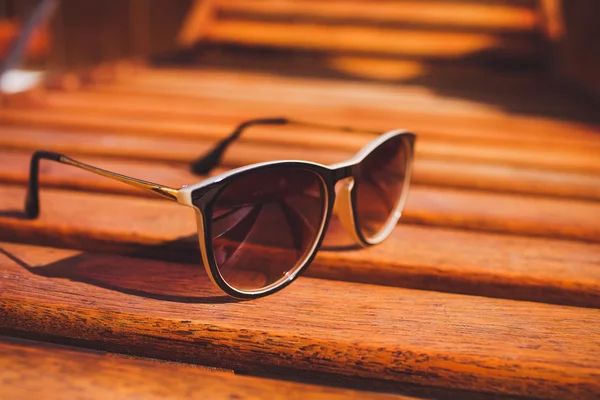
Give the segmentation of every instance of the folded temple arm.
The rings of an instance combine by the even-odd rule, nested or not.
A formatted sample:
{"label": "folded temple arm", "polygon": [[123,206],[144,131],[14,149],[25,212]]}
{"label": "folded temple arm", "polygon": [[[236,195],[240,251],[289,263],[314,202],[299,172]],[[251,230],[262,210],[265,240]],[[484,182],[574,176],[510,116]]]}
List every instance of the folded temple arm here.
{"label": "folded temple arm", "polygon": [[255,119],[246,121],[237,126],[231,134],[221,141],[212,149],[206,154],[193,162],[191,166],[192,172],[203,175],[208,173],[218,165],[224,153],[231,143],[239,137],[245,129],[255,125],[280,125],[291,124],[308,127],[338,130],[355,133],[365,133],[380,134],[381,132],[370,130],[361,129],[344,126],[340,126],[303,121],[279,117],[280,118],[271,118]]}
{"label": "folded temple arm", "polygon": [[33,155],[31,160],[29,182],[25,208],[26,213],[29,218],[36,218],[39,214],[40,207],[39,204],[39,160],[44,159],[51,160],[83,169],[99,175],[114,179],[138,188],[146,190],[173,201],[177,201],[177,189],[133,178],[105,170],[83,163],[77,161],[58,153],[43,151],[36,151]]}

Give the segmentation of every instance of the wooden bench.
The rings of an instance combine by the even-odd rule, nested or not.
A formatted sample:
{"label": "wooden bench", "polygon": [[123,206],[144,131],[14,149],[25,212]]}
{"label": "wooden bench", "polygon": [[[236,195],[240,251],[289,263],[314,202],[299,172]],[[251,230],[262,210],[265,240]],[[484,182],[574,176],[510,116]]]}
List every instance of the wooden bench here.
{"label": "wooden bench", "polygon": [[[194,67],[141,65],[109,71],[110,79],[96,74],[81,75],[54,76],[45,87],[6,99],[0,115],[0,398],[30,398],[42,392],[49,398],[70,398],[84,392],[88,398],[460,398],[515,398],[592,399],[600,397],[600,131],[594,108],[548,83],[535,72],[498,73],[479,66],[431,66],[423,80],[383,84],[379,78],[367,81],[311,74],[300,76],[294,61],[274,53],[279,73],[246,58],[246,50],[212,55],[212,63]],[[205,179],[190,172],[189,164],[245,118],[281,116],[375,129],[407,128],[418,134],[413,184],[402,221],[384,244],[366,249],[341,251],[326,250],[345,241],[335,220],[323,249],[303,277],[276,295],[253,301],[238,301],[227,297],[212,285],[201,266],[193,212],[98,176],[60,164],[41,162],[41,216],[33,221],[22,217],[30,154],[39,149],[62,152],[100,167],[175,187]],[[305,128],[255,127],[228,151],[220,171],[253,162],[286,158],[332,163],[346,159],[375,136]],[[223,2],[221,7],[232,15],[271,11],[259,2]],[[282,2],[276,12],[313,15],[314,7],[306,0],[292,5]],[[476,75],[478,83],[450,86],[436,84],[432,77],[438,70],[445,79]],[[535,17],[525,15],[516,25],[494,27],[494,33],[531,28]],[[337,18],[335,1],[317,14]],[[309,71],[316,71],[320,63],[300,55]],[[209,60],[200,47],[198,60]]]}

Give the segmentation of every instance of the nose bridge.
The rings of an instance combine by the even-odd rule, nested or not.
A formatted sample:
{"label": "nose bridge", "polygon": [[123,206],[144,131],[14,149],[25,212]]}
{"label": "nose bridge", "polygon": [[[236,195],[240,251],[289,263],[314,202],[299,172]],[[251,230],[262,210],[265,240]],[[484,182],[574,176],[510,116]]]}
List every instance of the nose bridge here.
{"label": "nose bridge", "polygon": [[334,184],[340,181],[348,178],[352,176],[352,173],[353,165],[339,163],[330,167],[333,169],[333,176]]}

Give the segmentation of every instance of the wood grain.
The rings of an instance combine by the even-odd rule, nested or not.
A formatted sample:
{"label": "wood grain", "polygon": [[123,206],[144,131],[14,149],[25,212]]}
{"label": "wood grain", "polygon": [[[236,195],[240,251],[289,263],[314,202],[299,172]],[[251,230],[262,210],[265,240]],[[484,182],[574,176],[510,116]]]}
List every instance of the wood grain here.
{"label": "wood grain", "polygon": [[[245,107],[234,107],[242,112],[268,107],[272,111],[286,110],[289,114],[294,108],[298,118],[313,115],[326,119],[334,118],[338,113],[344,116],[342,123],[369,122],[378,126],[387,120],[404,121],[407,117],[412,127],[414,123],[426,124],[430,122],[422,116],[431,116],[433,124],[444,120],[446,130],[452,129],[454,123],[471,132],[473,136],[484,136],[480,130],[478,135],[473,131],[482,125],[493,129],[501,135],[519,138],[519,128],[529,127],[528,134],[535,138],[544,138],[551,142],[554,136],[575,138],[582,134],[591,139],[590,130],[598,130],[588,122],[598,122],[592,106],[559,90],[531,74],[500,76],[464,69],[451,74],[446,78],[461,80],[461,85],[449,87],[447,92],[440,88],[434,91],[426,83],[422,85],[373,83],[278,75],[260,71],[239,73],[207,68],[198,70],[188,69],[142,70],[130,79],[108,85],[94,85],[92,90],[116,93],[159,94],[173,98],[203,99],[209,96],[219,105],[226,100],[237,106],[241,100]],[[474,75],[480,78],[472,85],[462,84],[464,80]],[[493,96],[482,96],[488,90],[494,90]],[[383,129],[390,127],[383,124]]]}
{"label": "wood grain", "polygon": [[0,298],[0,326],[39,336],[62,337],[61,341],[83,340],[101,349],[166,359],[206,364],[250,372],[285,370],[359,377],[489,392],[551,398],[596,398],[600,392],[598,369],[600,356],[599,310],[490,299],[305,278],[301,278],[283,292],[256,301],[222,302],[208,280],[200,277],[201,269],[155,261],[96,255],[3,243],[4,255],[0,262],[3,292]]}
{"label": "wood grain", "polygon": [[[9,121],[18,114],[12,111],[3,115],[0,120],[9,125],[16,124],[22,126],[5,128],[6,135],[0,137],[0,145],[10,148],[33,149],[58,147],[86,153],[81,144],[87,144],[89,153],[100,154],[109,146],[114,155],[128,156],[140,159],[155,159],[181,162],[197,158],[215,144],[215,140],[197,139],[154,138],[148,132],[159,132],[163,134],[178,130],[196,131],[198,127],[192,124],[148,121],[141,117],[136,122],[131,116],[128,121],[109,119],[102,115],[83,117],[78,120],[61,119],[56,113],[48,112],[48,116],[56,121],[36,124],[36,120],[42,113],[21,112],[19,121]],[[486,145],[454,144],[447,141],[418,141],[416,149],[416,159],[439,160],[496,165],[506,167],[521,167],[554,171],[588,174],[600,174],[600,161],[596,155],[598,150],[593,144],[586,149],[561,149],[557,150],[543,149],[515,149],[513,145]],[[231,166],[278,159],[303,159],[329,164],[349,159],[361,146],[354,146],[354,151],[317,146],[298,145],[298,141],[290,142],[289,138],[278,141],[257,141],[244,138],[228,151],[224,164]],[[94,131],[105,134],[103,139],[100,135],[75,135],[69,130],[82,131]],[[353,142],[365,144],[369,141],[361,138]],[[27,129],[23,126],[36,126],[35,130]],[[151,152],[148,147],[163,150]],[[52,130],[54,135],[44,134]],[[130,132],[123,136],[123,131]],[[175,159],[173,152],[178,152]]]}
{"label": "wood grain", "polygon": [[[596,198],[597,177],[591,174],[598,170],[596,153],[600,150],[599,140],[579,140],[571,134],[574,127],[569,128],[569,138],[560,139],[561,133],[556,123],[547,135],[535,139],[535,133],[520,127],[517,131],[520,135],[509,135],[514,126],[502,131],[508,133],[501,137],[487,126],[476,135],[445,135],[443,142],[438,135],[431,141],[431,133],[419,131],[416,183],[421,182],[419,165],[424,164],[426,171],[423,182],[455,187],[469,187],[525,193],[529,192],[583,198]],[[52,92],[47,97],[44,107],[32,116],[30,110],[14,110],[4,118],[15,123],[38,124],[45,130],[56,126],[71,129],[78,126],[87,129],[109,131],[113,134],[126,132],[163,137],[196,137],[201,140],[221,137],[240,121],[239,110],[232,110],[232,103],[217,109],[214,102],[203,101],[201,94],[192,100],[182,99],[164,104],[158,96],[174,92],[171,83],[178,83],[177,76],[204,78],[207,73],[199,72],[168,73],[157,71],[145,71],[141,75],[143,85],[158,82],[162,92],[156,92],[154,97],[136,95],[132,97],[100,92],[68,93]],[[369,136],[351,135],[343,138],[330,132],[285,129],[286,135],[278,135],[280,128],[252,129],[243,140],[271,145],[277,143],[311,149],[327,147],[354,151],[369,140]],[[146,152],[144,146],[135,145],[131,136],[106,151],[112,154],[125,148],[132,148],[128,156],[170,158],[168,151],[160,154]],[[228,159],[233,165],[278,158],[284,155],[295,156],[288,149],[282,150],[274,147],[271,155],[261,152],[264,156],[247,159],[236,157]],[[22,142],[23,132],[16,131],[17,141],[7,141],[6,146],[28,146]],[[316,161],[338,161],[345,156],[322,157],[317,154]],[[183,141],[185,147],[205,152],[205,148]],[[220,92],[226,84],[225,76],[217,75]],[[57,141],[73,143],[73,138],[55,135]],[[255,88],[264,91],[265,82],[253,76],[253,80],[262,83]],[[37,136],[34,141],[39,145],[52,146]],[[239,147],[237,154],[257,154]],[[464,124],[463,118],[454,117],[453,124]],[[157,147],[164,149],[169,147],[167,142],[158,142]],[[113,137],[98,140],[113,142]],[[101,111],[97,106],[100,101],[104,105]],[[112,118],[104,118],[109,110]],[[585,172],[568,171],[574,168]],[[558,169],[553,175],[547,171]],[[178,147],[178,142],[174,140],[173,147]],[[194,85],[201,87],[194,78]],[[166,122],[176,118],[177,122]],[[75,144],[82,139],[76,137]],[[440,129],[448,124],[440,124]]]}
{"label": "wood grain", "polygon": [[[588,244],[544,238],[530,238],[409,225],[405,222],[399,225],[390,238],[381,245],[355,251],[321,252],[306,274],[332,279],[483,295],[598,307],[600,306],[600,278],[597,267],[600,263],[600,248],[598,244]],[[36,221],[18,219],[23,206],[24,188],[3,186],[0,201],[0,239],[5,240],[125,254],[200,264],[195,219],[191,210],[172,203],[159,200],[80,193],[57,190],[43,190],[41,196],[41,215]],[[324,243],[325,247],[344,247],[351,243],[335,219]]]}
{"label": "wood grain", "polygon": [[[30,109],[15,109],[6,111],[0,116],[0,120],[6,124],[14,124],[43,128],[77,130],[90,130],[120,134],[124,133],[148,136],[173,137],[194,137],[202,140],[222,138],[233,130],[235,123],[229,123],[206,121],[206,117],[187,114],[187,116],[151,112],[144,110],[136,112],[127,110],[113,111],[110,118],[106,118],[106,110],[95,108],[82,108],[76,109],[48,107],[36,110],[33,114]],[[599,173],[600,167],[596,155],[600,148],[600,141],[596,140],[587,141],[585,146],[567,145],[563,143],[551,147],[551,143],[526,147],[500,141],[488,143],[457,143],[447,140],[433,139],[426,136],[417,146],[417,157],[427,159],[443,159],[514,166],[521,166],[563,171],[578,171]],[[330,131],[326,136],[322,130],[302,130],[277,127],[272,128],[253,129],[248,137],[244,136],[243,140],[261,143],[291,145],[301,148],[322,149],[327,146],[334,146],[338,149],[354,152],[373,138],[373,135],[353,135],[345,141]],[[402,127],[418,132],[407,125],[389,126],[387,130]],[[286,135],[277,135],[284,131]]]}
{"label": "wood grain", "polygon": [[[350,123],[368,128],[385,130],[393,126],[407,126],[425,135],[446,135],[455,139],[484,141],[489,138],[507,138],[515,143],[562,144],[566,145],[584,139],[588,142],[596,140],[597,126],[574,121],[543,117],[554,111],[560,116],[567,110],[588,110],[588,117],[594,115],[593,109],[554,89],[544,81],[530,75],[520,76],[496,76],[490,81],[489,73],[483,74],[475,87],[469,89],[467,77],[472,79],[478,72],[462,69],[447,78],[462,81],[466,84],[452,90],[454,95],[433,92],[421,86],[407,85],[387,85],[359,82],[343,82],[321,79],[299,78],[247,72],[240,74],[214,69],[187,70],[183,69],[139,69],[125,80],[93,85],[77,95],[48,94],[44,102],[70,109],[85,106],[97,108],[98,102],[104,102],[110,112],[135,112],[146,111],[151,114],[206,117],[225,116],[234,122],[266,114],[283,114],[299,118],[311,118],[343,125]],[[490,103],[476,100],[483,90],[494,90]],[[526,104],[533,115],[514,114],[511,109],[522,110]],[[508,97],[495,106],[503,92]]]}
{"label": "wood grain", "polygon": [[364,392],[233,375],[232,373],[206,369],[196,366],[145,359],[139,359],[112,354],[46,344],[37,342],[0,339],[0,397],[9,399],[31,399],[43,393],[43,398],[48,400],[69,398],[74,399],[187,399],[191,397],[207,399],[313,399],[411,399],[408,397]]}
{"label": "wood grain", "polygon": [[[586,173],[547,171],[539,169],[454,161],[418,159],[415,163],[412,183],[417,184],[468,189],[486,190],[496,192],[531,194],[589,200],[600,200],[600,175]],[[183,162],[191,162],[193,158],[192,152],[197,149],[197,157],[209,148],[196,143],[194,148],[188,148],[189,152],[169,154],[167,148],[185,148],[170,141],[142,140],[137,143],[149,145],[137,147],[137,157],[149,159],[154,158],[162,159],[169,158],[172,162],[156,162],[108,158],[114,155],[113,149],[122,144],[119,148],[122,152],[131,147],[132,155],[135,139],[127,145],[127,141],[106,135],[96,137],[98,145],[93,147],[94,141],[89,141],[89,146],[85,146],[85,138],[80,135],[59,133],[53,139],[74,137],[68,145],[47,141],[48,146],[43,146],[44,141],[38,143],[39,148],[50,149],[67,153],[93,165],[101,165],[108,170],[119,171],[130,176],[141,176],[179,186],[204,179],[187,171],[190,169]],[[42,171],[44,185],[56,187],[82,188],[140,195],[145,194],[99,177],[59,165],[46,164]],[[28,167],[31,155],[31,151],[9,151],[0,149],[0,158],[5,161],[0,169],[0,181],[25,184],[28,178]],[[245,161],[259,160],[256,152],[253,158],[241,151],[229,152],[225,161],[233,166],[245,165]],[[265,159],[276,156],[274,151],[271,155],[269,149],[261,148]],[[163,153],[153,153],[152,149],[161,144],[165,144]],[[28,144],[22,141],[22,146],[36,148],[34,143]],[[95,152],[98,156],[84,155]],[[339,154],[340,158],[350,156]],[[76,147],[77,142],[83,143]],[[177,160],[179,154],[182,159]]]}
{"label": "wood grain", "polygon": [[[255,89],[256,101],[241,93],[236,94],[226,85],[224,76],[215,76],[212,86],[226,93],[213,94],[208,85],[195,83],[195,79],[208,79],[208,73],[198,72],[198,76],[189,75],[190,85],[197,88],[193,93],[175,77],[171,77],[172,82],[154,75],[146,76],[146,71],[138,71],[132,76],[133,82],[128,79],[109,86],[101,85],[87,86],[75,95],[71,93],[41,91],[44,95],[32,100],[40,106],[58,107],[62,110],[83,110],[98,109],[98,102],[106,103],[105,111],[131,113],[145,112],[151,116],[187,118],[196,117],[198,122],[222,118],[222,122],[230,122],[256,117],[256,113],[299,113],[298,105],[303,104],[304,119],[317,113],[318,119],[325,118],[332,119],[332,116],[318,115],[319,109],[302,98],[296,97],[274,104],[269,104],[268,94],[276,89],[265,85],[250,84]],[[399,109],[400,117],[391,113],[382,120],[370,120],[370,128],[387,129],[391,120],[395,126],[407,117],[417,122],[417,129],[427,123],[441,133],[452,132],[454,125],[439,123],[445,120],[444,110],[456,112],[455,105],[468,105],[460,116],[454,115],[454,122],[468,132],[464,119],[471,119],[491,109],[466,101],[439,96],[405,85],[402,92],[388,89],[388,95],[404,107],[409,107],[414,110]],[[563,107],[562,101],[545,92],[543,86],[530,84],[531,89],[542,93],[526,93],[518,97],[514,90],[506,89],[506,100],[542,102],[541,106]],[[485,130],[493,132],[495,137],[507,137],[520,142],[543,138],[533,133],[532,138],[523,137],[510,130],[502,130],[488,122]],[[383,102],[382,93],[365,84],[357,87],[378,102]],[[340,103],[358,103],[359,98],[344,99],[340,95],[344,87],[334,87],[327,97],[340,97]],[[282,81],[287,86],[277,92],[299,92],[293,82]],[[334,114],[341,113],[340,104],[331,101],[328,107]],[[167,96],[172,100],[166,104],[157,103],[157,96]],[[546,139],[550,144],[565,135],[546,135]],[[306,91],[312,92],[319,81],[308,81]],[[355,106],[375,111],[373,104],[360,103]],[[467,136],[472,140],[485,140],[486,135],[477,134]],[[419,119],[415,112],[431,115],[432,120]],[[517,118],[512,124],[513,128],[518,128],[524,118]],[[351,123],[361,122],[360,115],[351,119]],[[345,118],[337,124],[349,124],[349,119]],[[225,102],[222,94],[227,94],[230,103]],[[545,123],[545,127],[554,127],[553,131],[558,131],[554,125]],[[438,107],[433,110],[427,109],[430,104]],[[504,118],[504,125],[510,125],[508,118]],[[519,84],[528,85],[522,80]],[[481,125],[487,121],[478,121]],[[545,93],[547,98],[540,98]],[[570,142],[563,140],[563,145]],[[409,96],[413,97],[412,105]]]}
{"label": "wood grain", "polygon": [[[192,83],[161,81],[159,76],[146,77],[142,74],[126,85],[111,86],[106,88],[95,86],[82,93],[43,92],[35,102],[41,103],[34,107],[43,113],[35,120],[43,120],[44,116],[51,121],[61,117],[76,121],[87,114],[97,114],[103,111],[133,117],[142,113],[152,120],[170,117],[196,123],[202,126],[219,118],[221,124],[228,123],[227,131],[238,121],[254,117],[258,114],[293,113],[299,118],[322,119],[318,108],[301,98],[272,104],[272,95],[298,95],[300,91],[294,88],[277,89],[245,83],[256,88],[255,100],[243,94],[229,93],[231,89],[218,84],[225,79],[216,77],[212,86]],[[355,90],[362,90],[377,103],[382,103],[381,116],[385,117],[386,102],[392,99],[401,107],[414,109],[401,111],[399,115],[388,114],[384,120],[372,120],[368,128],[385,130],[400,126],[408,126],[415,129],[439,132],[438,136],[456,130],[456,125],[468,134],[465,121],[486,113],[489,109],[479,104],[467,101],[428,95],[417,90],[406,87],[407,93],[391,91],[385,97],[378,92],[369,93],[369,87],[357,86]],[[517,134],[525,121],[508,121],[497,115],[498,122],[513,129],[505,129],[501,126],[481,122],[470,128],[472,133],[465,138],[472,140],[485,141],[488,130],[493,134],[491,139],[498,138],[510,139],[519,143],[531,142],[537,139],[537,143],[560,143],[567,145],[577,140],[577,135],[566,136],[557,132],[560,125],[539,122],[555,131],[556,135],[532,135],[530,139]],[[343,105],[351,105],[370,111],[377,112],[373,105],[362,101],[360,97],[340,100],[340,105],[334,101],[351,90],[335,89],[319,102],[331,109],[335,116]],[[359,115],[350,119],[338,120],[337,124],[346,125],[360,123],[361,119]],[[523,101],[547,102],[556,100],[551,96],[544,100],[537,95],[529,99],[519,99]],[[53,119],[44,112],[48,107],[60,115]],[[161,105],[160,96],[167,96],[173,99],[166,105]],[[417,112],[431,115],[432,119],[428,121],[418,117]],[[97,106],[99,101],[108,102],[106,108]],[[456,115],[456,106],[462,106],[463,112]],[[192,75],[190,79],[210,79],[201,75],[196,77]],[[429,106],[438,108],[435,112],[426,112]],[[15,112],[12,118],[7,120],[18,120],[19,114]],[[482,125],[478,135],[474,134],[477,125]],[[212,94],[211,90],[218,90],[225,93]],[[452,111],[452,115],[445,115],[444,110]],[[563,108],[564,104],[558,103],[554,107]],[[407,96],[412,93],[419,101]],[[311,93],[310,85],[305,91]],[[79,116],[70,112],[84,114]],[[407,122],[403,116],[408,116]],[[456,139],[458,135],[451,135]]]}
{"label": "wood grain", "polygon": [[[222,137],[241,117],[234,117],[242,105],[231,104],[232,97],[245,97],[225,79],[232,77],[222,73],[214,73],[209,85],[202,80],[211,77],[210,72],[164,72],[143,72],[127,84],[133,91],[156,87],[155,98],[135,99],[115,97],[97,97],[100,93],[66,94],[55,93],[48,96],[48,104],[32,114],[31,109],[13,110],[2,115],[5,122],[33,125],[44,127],[79,128],[109,131],[113,133],[127,132],[147,135],[210,138]],[[384,109],[393,97],[393,103],[407,107],[422,103],[437,112],[441,109],[456,110],[458,105],[462,111],[461,115],[453,115],[452,120],[442,119],[433,134],[439,137],[431,142],[429,128],[422,125],[425,118],[410,114],[409,120],[402,114],[402,124],[424,136],[417,149],[419,158],[438,160],[445,159],[462,162],[483,162],[506,167],[522,167],[572,171],[598,172],[596,153],[600,147],[594,128],[588,127],[586,134],[579,129],[581,136],[574,134],[576,126],[533,120],[515,130],[515,124],[504,121],[483,129],[469,120],[471,129],[478,127],[478,131],[461,138],[466,132],[454,133],[472,112],[476,112],[482,106],[473,104],[472,110],[462,103],[443,101],[414,89],[405,89],[408,93],[397,91],[384,91],[373,85],[342,84],[332,87],[326,101],[328,108],[348,104],[366,108],[365,101],[353,94],[359,91],[369,98],[376,97],[378,106]],[[277,89],[266,84],[260,75],[251,76],[238,81],[252,91],[255,112],[259,112],[261,97],[269,100],[269,108],[262,106],[263,110],[281,107],[272,103],[273,98],[292,98],[302,102],[304,114],[312,114],[304,100],[309,92],[317,96],[317,83],[303,84],[301,93],[296,80],[286,79],[281,81],[285,89]],[[252,132],[250,141],[302,145],[307,147],[316,148],[334,144],[339,149],[356,149],[369,139],[336,140],[336,135],[324,135],[320,132],[292,131],[282,135],[273,134],[274,130]],[[191,89],[195,94],[195,101],[186,105],[182,100],[165,107],[159,96],[176,93],[188,93]],[[227,96],[228,110],[214,105],[223,94]],[[108,102],[107,110],[97,109],[98,101]],[[439,131],[447,132],[450,126],[450,136],[444,135],[448,141],[441,141]],[[203,101],[206,91],[219,94]],[[557,96],[539,96],[533,103]],[[113,118],[105,118],[109,109]],[[417,102],[413,96],[418,95],[422,100]],[[244,107],[242,113],[251,113]],[[358,119],[355,111],[352,120]],[[243,107],[249,103],[247,97]],[[454,105],[442,107],[447,103]]]}
{"label": "wood grain", "polygon": [[[440,226],[447,226],[492,232],[502,232],[525,235],[565,238],[594,242],[600,240],[600,227],[597,220],[588,217],[592,215],[600,215],[600,207],[599,203],[576,200],[568,200],[510,194],[492,193],[461,189],[451,189],[412,185],[405,213],[405,221],[415,223]],[[255,150],[252,154],[255,162],[265,155],[265,149],[241,144],[242,150]],[[157,177],[152,175],[152,171],[148,171],[137,178],[155,181]],[[67,149],[51,147],[47,150],[75,150],[76,142],[71,140]],[[333,158],[330,153],[323,151],[320,156]],[[14,200],[7,198],[11,208],[15,207]],[[173,185],[180,182],[157,182],[162,184]],[[200,181],[200,178],[185,183],[190,184]],[[149,145],[153,147],[157,144],[148,139]],[[184,146],[180,146],[183,151],[191,151]],[[318,161],[319,154],[311,153]],[[112,145],[115,149],[119,147],[114,141]],[[297,159],[291,156],[282,158]],[[199,151],[195,154],[202,154],[205,152]],[[346,159],[342,157],[336,161]]]}
{"label": "wood grain", "polygon": [[[61,151],[87,151],[73,144],[89,142],[95,153],[105,148],[107,154],[121,154],[129,157],[158,158],[180,161],[190,159],[207,150],[208,146],[205,140],[224,136],[237,122],[229,116],[196,115],[189,106],[180,109],[180,103],[168,110],[158,111],[156,105],[160,103],[157,99],[140,104],[140,98],[128,99],[93,97],[86,101],[84,94],[68,94],[51,109],[37,110],[32,117],[31,110],[12,110],[4,115],[5,120],[27,125],[36,124],[54,135],[41,135],[18,128],[3,140],[5,146],[25,148],[55,147],[54,142],[62,143]],[[474,138],[465,144],[465,137],[460,141],[432,140],[419,134],[417,164],[421,159],[430,168],[444,161],[444,167],[436,168],[427,176],[427,183],[456,183],[460,187],[466,186],[457,174],[447,168],[446,162],[462,164],[462,176],[482,173],[491,169],[490,174],[484,174],[475,187],[491,188],[497,180],[497,172],[502,173],[505,187],[495,188],[521,192],[528,187],[552,195],[553,183],[558,179],[575,183],[592,179],[587,189],[583,188],[576,197],[587,197],[585,193],[593,193],[597,185],[590,173],[599,169],[596,154],[600,149],[598,140],[585,142],[544,140],[536,142],[518,142],[518,151],[508,138],[487,139],[487,144],[477,143]],[[278,135],[280,128],[250,130],[242,141],[263,144],[263,149],[252,151],[244,147],[234,146],[227,162],[236,165],[285,157],[307,157],[301,149],[311,149],[311,159],[327,163],[341,160],[369,141],[370,137],[363,135],[353,135],[343,138],[330,132],[285,129],[286,135]],[[84,132],[76,137],[68,133],[57,131],[56,126],[70,130],[79,127],[94,131],[111,132],[109,137],[98,135],[87,141]],[[162,139],[136,141],[130,134],[157,135]],[[111,118],[106,118],[106,110],[99,110],[95,105],[99,101],[108,101]],[[347,155],[333,151],[331,157],[321,149],[334,146],[338,149],[348,151]],[[199,138],[197,143],[184,139],[170,141],[162,138],[175,136]],[[183,148],[190,150],[187,154],[170,155],[171,151]],[[148,146],[153,144],[163,152],[148,151]],[[524,171],[525,181],[518,173],[523,167],[533,171]],[[558,170],[556,175],[546,173],[545,169]],[[123,139],[112,136],[129,132]],[[287,145],[293,145],[299,149],[290,151]],[[286,145],[285,150],[272,144]],[[52,97],[60,99],[60,94],[55,93]],[[571,169],[586,171],[579,174]],[[474,164],[482,168],[468,168]],[[242,154],[253,154],[245,159]],[[169,122],[176,117],[178,122]],[[80,105],[74,109],[72,103]],[[433,182],[431,177],[439,177]],[[5,128],[8,135],[10,128]]]}
{"label": "wood grain", "polygon": [[548,171],[534,168],[518,167],[446,160],[432,160],[422,159],[416,161],[413,176],[413,182],[430,186],[442,186],[509,193],[532,194],[592,200],[600,200],[600,176],[596,174],[569,172]]}
{"label": "wood grain", "polygon": [[454,59],[474,53],[486,51],[496,51],[506,56],[525,58],[537,57],[538,53],[532,41],[521,38],[484,33],[460,32],[439,32],[427,30],[409,29],[371,28],[351,25],[341,26],[333,26],[304,23],[288,24],[281,22],[257,22],[246,20],[224,20],[212,25],[206,35],[207,39],[215,42],[236,43],[248,46],[266,46],[315,50],[322,50],[331,52],[350,51],[381,53],[387,55],[395,55],[441,59]]}
{"label": "wood grain", "polygon": [[458,27],[464,30],[475,29],[508,32],[530,32],[536,29],[538,16],[532,8],[509,4],[488,4],[482,5],[471,3],[461,3],[450,4],[438,1],[430,1],[418,3],[405,2],[396,4],[380,1],[371,2],[351,1],[342,2],[328,1],[317,3],[309,1],[285,2],[259,1],[232,1],[219,1],[218,10],[226,13],[226,17],[232,14],[236,17],[245,16],[256,18],[267,17],[272,17],[302,19],[314,18],[320,20],[347,20],[360,21],[364,23],[382,23],[411,24],[435,27]]}
{"label": "wood grain", "polygon": [[[378,2],[350,10],[335,2],[314,3],[305,0],[264,9],[264,2],[225,2],[208,28],[212,40],[255,46],[310,48],[311,52],[265,52],[258,63],[244,51],[209,61],[211,50],[219,54],[226,46],[199,46],[201,69],[140,67],[126,75],[85,72],[69,91],[43,89],[8,101],[0,113],[0,239],[11,243],[0,243],[0,333],[128,354],[233,369],[240,373],[330,383],[364,381],[368,387],[401,392],[407,384],[432,388],[431,397],[466,397],[467,393],[561,399],[600,398],[600,221],[600,141],[597,111],[528,70],[492,72],[481,65],[468,65],[484,54],[536,62],[540,47],[531,31],[538,22],[531,1],[447,4],[431,0],[426,14],[406,2],[389,12],[390,3]],[[42,148],[63,152],[102,167],[176,187],[203,179],[192,175],[186,166],[244,119],[280,115],[314,121],[384,130],[403,126],[419,134],[414,182],[403,220],[383,245],[354,250],[335,219],[323,247],[303,278],[274,296],[246,303],[230,299],[212,286],[201,265],[192,210],[153,199],[109,181],[60,164],[42,164],[41,218],[31,221],[21,215],[29,152]],[[37,387],[61,397],[94,392],[98,397],[185,396],[205,392],[224,397],[365,396],[370,394],[204,371],[186,366],[0,342],[0,397],[12,397]],[[223,168],[282,158],[303,158],[328,164],[347,159],[373,136],[279,127],[254,129],[227,152]],[[388,69],[390,84],[347,80],[366,68]],[[452,61],[438,66],[431,59]],[[397,62],[382,67],[381,59]]]}
{"label": "wood grain", "polygon": [[404,214],[407,222],[429,225],[459,228],[492,232],[501,232],[519,235],[560,238],[596,242],[600,240],[600,223],[594,216],[600,215],[600,203],[515,195],[508,195],[452,189],[433,188],[414,186],[411,190]]}

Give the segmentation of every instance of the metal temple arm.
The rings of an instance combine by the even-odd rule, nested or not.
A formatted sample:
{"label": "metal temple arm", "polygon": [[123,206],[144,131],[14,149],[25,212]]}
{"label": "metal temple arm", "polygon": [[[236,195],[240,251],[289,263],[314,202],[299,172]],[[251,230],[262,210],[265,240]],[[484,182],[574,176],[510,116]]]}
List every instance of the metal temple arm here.
{"label": "metal temple arm", "polygon": [[191,165],[192,172],[202,175],[208,174],[212,170],[218,165],[225,151],[242,133],[246,129],[255,125],[280,125],[291,124],[308,127],[317,128],[329,129],[355,133],[365,133],[380,134],[381,132],[342,126],[310,122],[280,117],[276,118],[265,118],[249,120],[244,122],[237,126],[231,134],[221,141],[212,149],[208,153],[194,161]]}
{"label": "metal temple arm", "polygon": [[160,196],[173,201],[177,201],[177,189],[133,178],[123,175],[102,169],[74,160],[64,155],[58,153],[43,151],[36,151],[31,158],[29,180],[25,206],[26,215],[30,218],[37,218],[40,210],[39,199],[39,163],[41,159],[45,159],[54,161],[80,168],[102,176],[117,180],[135,187],[152,192]]}

